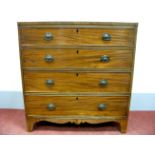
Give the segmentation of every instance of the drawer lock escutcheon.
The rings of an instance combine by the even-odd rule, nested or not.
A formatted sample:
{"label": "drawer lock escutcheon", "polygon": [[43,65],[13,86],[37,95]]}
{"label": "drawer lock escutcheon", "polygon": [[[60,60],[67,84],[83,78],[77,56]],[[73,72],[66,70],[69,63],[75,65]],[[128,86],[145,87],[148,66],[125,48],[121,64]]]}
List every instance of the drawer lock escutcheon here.
{"label": "drawer lock escutcheon", "polygon": [[98,105],[98,109],[101,111],[106,109],[106,104],[102,103]]}
{"label": "drawer lock escutcheon", "polygon": [[52,33],[48,32],[46,32],[44,36],[44,39],[48,41],[52,40],[54,37]]}
{"label": "drawer lock escutcheon", "polygon": [[108,83],[108,81],[106,80],[101,80],[100,83],[101,86],[106,86]]}
{"label": "drawer lock escutcheon", "polygon": [[48,86],[50,86],[54,85],[54,80],[49,79],[45,81],[45,84]]}
{"label": "drawer lock escutcheon", "polygon": [[44,58],[44,59],[46,62],[50,62],[54,61],[54,57],[51,55],[46,55]]}
{"label": "drawer lock escutcheon", "polygon": [[109,62],[110,61],[110,57],[106,55],[102,55],[104,56],[101,56],[100,61],[103,62]]}
{"label": "drawer lock escutcheon", "polygon": [[49,111],[50,110],[51,111],[56,109],[56,107],[53,103],[49,103],[47,107]]}
{"label": "drawer lock escutcheon", "polygon": [[109,33],[105,33],[102,35],[102,39],[105,41],[110,41],[112,37],[111,36]]}

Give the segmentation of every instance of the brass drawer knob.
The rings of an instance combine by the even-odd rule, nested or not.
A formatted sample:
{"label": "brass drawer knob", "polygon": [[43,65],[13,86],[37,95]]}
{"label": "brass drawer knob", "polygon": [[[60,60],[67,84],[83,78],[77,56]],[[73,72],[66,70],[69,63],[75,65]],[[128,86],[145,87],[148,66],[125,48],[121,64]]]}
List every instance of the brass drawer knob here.
{"label": "brass drawer knob", "polygon": [[106,41],[110,41],[111,39],[111,35],[108,33],[104,33],[102,37],[103,40]]}
{"label": "brass drawer knob", "polygon": [[54,57],[51,55],[46,55],[44,58],[44,59],[46,62],[50,62],[54,61]]}
{"label": "brass drawer knob", "polygon": [[108,81],[106,80],[101,80],[100,83],[101,86],[106,86],[108,83]]}
{"label": "brass drawer knob", "polygon": [[48,86],[50,86],[54,85],[54,80],[49,79],[45,81],[45,84]]}
{"label": "brass drawer knob", "polygon": [[46,32],[44,36],[44,39],[48,41],[52,40],[53,38],[53,34],[49,32]]}
{"label": "brass drawer knob", "polygon": [[50,110],[51,111],[56,109],[56,107],[53,103],[49,103],[47,106],[48,110]]}
{"label": "brass drawer knob", "polygon": [[102,103],[98,105],[98,109],[101,110],[101,111],[106,109],[106,104]]}
{"label": "brass drawer knob", "polygon": [[106,55],[102,55],[104,56],[101,56],[100,61],[103,62],[109,62],[110,61],[110,57]]}

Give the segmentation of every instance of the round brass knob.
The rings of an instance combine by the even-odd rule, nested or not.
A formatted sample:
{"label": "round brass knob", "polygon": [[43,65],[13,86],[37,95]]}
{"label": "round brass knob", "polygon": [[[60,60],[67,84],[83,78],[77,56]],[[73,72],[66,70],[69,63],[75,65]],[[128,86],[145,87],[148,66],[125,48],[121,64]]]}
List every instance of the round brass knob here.
{"label": "round brass knob", "polygon": [[44,39],[48,41],[52,40],[53,38],[53,34],[49,32],[46,32],[44,36]]}
{"label": "round brass knob", "polygon": [[108,33],[104,33],[102,37],[103,40],[106,41],[110,41],[111,39],[111,35]]}
{"label": "round brass knob", "polygon": [[110,57],[106,55],[102,55],[104,56],[101,56],[100,61],[105,62],[109,62],[110,61]]}
{"label": "round brass knob", "polygon": [[44,59],[46,62],[50,62],[54,61],[54,57],[51,55],[46,55],[44,58]]}
{"label": "round brass knob", "polygon": [[45,83],[47,86],[51,86],[54,85],[54,80],[48,79],[45,81]]}
{"label": "round brass knob", "polygon": [[51,111],[56,109],[56,107],[53,103],[49,103],[47,106],[48,110],[50,110]]}
{"label": "round brass knob", "polygon": [[98,105],[98,109],[101,110],[101,111],[106,109],[106,104],[102,103]]}
{"label": "round brass knob", "polygon": [[101,86],[106,86],[108,83],[108,81],[106,80],[101,80],[100,83]]}

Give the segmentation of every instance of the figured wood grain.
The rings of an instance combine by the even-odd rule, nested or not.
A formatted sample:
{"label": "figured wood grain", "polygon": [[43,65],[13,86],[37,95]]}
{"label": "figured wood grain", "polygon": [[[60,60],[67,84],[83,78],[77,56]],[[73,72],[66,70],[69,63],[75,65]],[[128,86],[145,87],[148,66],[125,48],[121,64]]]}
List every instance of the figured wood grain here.
{"label": "figured wood grain", "polygon": [[[30,44],[41,45],[86,45],[105,46],[133,46],[134,44],[134,30],[132,29],[90,29],[92,28],[85,29],[81,29],[83,28],[78,29],[78,33],[76,28],[69,29],[57,28],[39,28],[41,29],[33,28],[26,28],[22,29],[21,27],[20,32],[20,38],[21,46],[25,44],[32,45]],[[111,35],[112,39],[111,41],[105,41],[102,39],[102,35],[105,33],[109,33]],[[53,34],[53,39],[49,41],[45,40],[44,37],[45,33],[46,33],[49,32]]]}
{"label": "figured wood grain", "polygon": [[[27,113],[29,115],[75,115],[102,116],[126,116],[128,107],[128,102],[129,98],[128,96],[124,96],[112,97],[113,96],[107,97],[100,97],[92,96],[88,97],[82,96],[65,96],[57,97],[53,96],[47,97],[49,96],[25,96],[25,100],[27,104],[26,103]],[[50,104],[50,103],[54,104],[56,106],[55,110],[52,111],[48,110],[48,104]],[[106,105],[106,108],[102,111],[98,109],[99,104],[101,104],[101,103]]]}
{"label": "figured wood grain", "polygon": [[[24,80],[25,92],[52,92],[50,93],[59,92],[129,92],[129,88],[130,74],[128,73],[79,73],[77,72],[73,73],[69,73],[49,72],[47,71],[43,72],[24,71]],[[50,86],[45,85],[45,80],[50,79],[54,80],[54,85]],[[100,83],[101,80],[107,80],[108,82],[107,86],[101,86]]]}
{"label": "figured wood grain", "polygon": [[[22,49],[21,51],[22,55],[23,67],[47,68],[52,69],[85,69],[119,69],[117,68],[124,69],[131,69],[132,63],[132,54],[133,54],[132,50],[96,50],[70,49]],[[50,56],[54,57],[54,61],[50,62],[46,62],[44,58],[48,55],[52,55]],[[107,56],[111,59],[110,60],[109,62],[102,62],[100,57],[105,55]]]}
{"label": "figured wood grain", "polygon": [[[23,83],[23,90],[27,123],[28,131],[32,131],[33,128],[36,122],[41,121],[47,121],[60,124],[69,123],[81,124],[82,123],[90,123],[95,124],[113,121],[119,123],[121,132],[126,132],[130,98],[132,83],[133,72],[135,52],[136,43],[137,23],[116,23],[94,22],[18,22],[19,41],[21,66]],[[45,54],[51,54],[56,59],[51,63],[45,63],[44,58]],[[102,54],[110,56],[110,62],[106,63],[101,63],[99,60]],[[51,32],[54,36],[53,40],[47,42],[44,38],[44,34],[47,32]],[[102,37],[103,33],[109,33],[112,37],[112,41],[103,41]],[[51,79],[55,81],[54,85],[48,88],[45,84],[45,79]],[[99,111],[97,107],[99,103],[107,103],[107,108],[103,111]],[[52,102],[56,105],[56,111],[48,111],[47,105]],[[108,80],[108,85],[103,87],[99,86],[99,81],[104,79]]]}

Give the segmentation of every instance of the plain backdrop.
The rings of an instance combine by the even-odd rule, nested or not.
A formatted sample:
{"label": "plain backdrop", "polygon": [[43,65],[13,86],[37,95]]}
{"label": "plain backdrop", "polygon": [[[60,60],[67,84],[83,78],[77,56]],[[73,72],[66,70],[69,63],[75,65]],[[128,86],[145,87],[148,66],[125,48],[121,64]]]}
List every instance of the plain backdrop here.
{"label": "plain backdrop", "polygon": [[19,55],[18,40],[17,25],[17,21],[91,21],[114,22],[139,22],[137,41],[137,45],[134,76],[133,85],[133,93],[155,93],[155,75],[154,71],[155,63],[155,17],[154,19],[155,11],[155,6],[153,0],[115,0],[93,0],[95,1],[87,0],[45,0],[41,1],[37,0],[1,0],[0,3],[0,69],[0,91],[22,91],[21,82]]}

